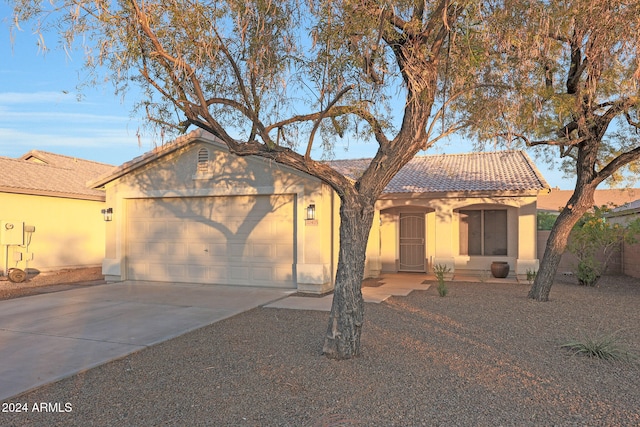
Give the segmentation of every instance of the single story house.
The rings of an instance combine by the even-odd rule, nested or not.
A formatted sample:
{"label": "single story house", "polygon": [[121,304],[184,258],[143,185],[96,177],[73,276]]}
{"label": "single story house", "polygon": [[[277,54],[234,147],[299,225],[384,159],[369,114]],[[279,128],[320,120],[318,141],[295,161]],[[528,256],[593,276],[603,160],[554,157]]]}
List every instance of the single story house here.
{"label": "single story house", "polygon": [[[619,189],[596,189],[594,193],[594,206],[606,206],[612,208],[612,214],[640,197],[640,188],[623,188]],[[552,188],[550,192],[540,194],[537,204],[539,215],[546,215],[554,221],[573,194],[574,190],[561,190],[557,188]],[[539,224],[537,245],[538,247],[538,258],[542,259],[547,243],[553,222],[546,221]],[[565,251],[558,266],[558,272],[564,274],[573,274],[577,268],[578,260],[574,255],[567,251]],[[623,253],[614,255],[609,261],[608,264],[607,274],[620,274],[626,271],[623,261]]]}
{"label": "single story house", "polygon": [[[621,273],[633,277],[640,278],[640,236],[638,236],[635,243],[630,243],[624,242],[621,246]],[[640,220],[640,199],[638,199],[613,209],[606,218],[612,223],[625,226],[634,221]]]}
{"label": "single story house", "polygon": [[[594,205],[599,206],[603,206],[616,207],[624,205],[637,199],[640,197],[640,188],[621,188],[619,189],[596,189],[594,193]],[[553,188],[547,193],[541,194],[538,200],[538,211],[557,215],[567,203],[570,198],[573,194],[574,190],[561,190],[557,188]]]}
{"label": "single story house", "polygon": [[87,188],[86,182],[111,170],[114,166],[42,151],[33,150],[18,158],[0,157],[0,268],[3,275],[10,268],[19,268],[23,270],[27,267],[41,271],[93,266],[100,266],[104,258],[105,236],[105,223],[101,211],[104,207],[105,195],[103,191]]}
{"label": "single story house", "polygon": [[[230,154],[222,143],[204,131],[196,130],[118,167],[90,184],[94,189],[105,189],[107,206],[113,210],[113,220],[107,224],[106,249],[103,271],[108,281],[135,280],[283,287],[320,293],[333,288],[339,241],[339,198],[329,186],[307,174],[256,156],[240,157]],[[522,151],[416,157],[392,180],[375,206],[375,217],[367,248],[366,275],[373,278],[382,272],[428,272],[436,264],[448,265],[454,274],[488,271],[493,261],[508,261],[513,275],[526,276],[527,270],[537,270],[536,243],[536,202],[538,194],[550,188],[529,157]],[[332,167],[347,175],[357,175],[368,160],[340,160],[331,162]]]}

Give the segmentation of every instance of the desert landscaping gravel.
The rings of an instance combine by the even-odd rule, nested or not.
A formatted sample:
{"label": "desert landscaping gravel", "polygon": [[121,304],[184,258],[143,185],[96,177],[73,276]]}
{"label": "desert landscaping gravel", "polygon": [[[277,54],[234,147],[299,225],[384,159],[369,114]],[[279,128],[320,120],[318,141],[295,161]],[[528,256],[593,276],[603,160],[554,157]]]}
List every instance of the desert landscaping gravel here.
{"label": "desert landscaping gravel", "polygon": [[[394,297],[381,304],[366,304],[361,358],[338,362],[321,356],[322,339],[328,319],[327,312],[258,308],[14,398],[10,401],[30,404],[29,412],[0,414],[0,426],[560,426],[640,426],[640,363],[636,360],[610,362],[576,355],[560,346],[568,341],[588,336],[615,334],[618,343],[632,353],[640,354],[640,280],[621,276],[605,277],[597,288],[585,288],[561,277],[552,289],[550,302],[540,303],[527,299],[529,284],[451,283],[449,297],[439,298],[434,285],[428,291],[415,291],[406,297]],[[44,401],[53,412],[33,412],[32,407]]]}
{"label": "desert landscaping gravel", "polygon": [[39,273],[28,272],[26,281],[18,283],[12,283],[4,276],[0,276],[0,300],[3,300],[26,296],[52,292],[57,292],[78,287],[105,283],[104,277],[101,272],[101,267],[94,267],[90,268],[82,268],[61,270]]}

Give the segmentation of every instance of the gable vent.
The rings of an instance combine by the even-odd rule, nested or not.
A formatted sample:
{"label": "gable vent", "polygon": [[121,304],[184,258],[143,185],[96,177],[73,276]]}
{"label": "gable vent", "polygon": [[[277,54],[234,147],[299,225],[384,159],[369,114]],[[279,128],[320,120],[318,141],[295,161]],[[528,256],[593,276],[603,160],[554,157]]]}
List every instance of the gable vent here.
{"label": "gable vent", "polygon": [[197,160],[197,172],[199,173],[203,173],[208,172],[209,168],[209,150],[206,148],[202,148],[198,151]]}

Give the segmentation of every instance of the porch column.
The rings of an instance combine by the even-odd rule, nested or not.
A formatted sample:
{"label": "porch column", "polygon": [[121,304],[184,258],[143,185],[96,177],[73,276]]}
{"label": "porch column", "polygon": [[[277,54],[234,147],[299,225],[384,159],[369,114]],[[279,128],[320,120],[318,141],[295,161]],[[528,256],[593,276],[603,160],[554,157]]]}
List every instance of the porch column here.
{"label": "porch column", "polygon": [[538,270],[539,266],[539,261],[537,258],[537,231],[536,216],[537,208],[535,198],[531,198],[531,200],[520,207],[518,211],[518,250],[516,264],[516,274],[519,280],[526,280],[527,275],[527,271],[533,272]]}
{"label": "porch column", "polygon": [[435,210],[435,227],[429,231],[435,234],[435,253],[432,266],[441,265],[448,267],[451,271],[448,275],[448,279],[452,278],[455,271],[454,244],[453,240],[457,233],[455,229],[456,221],[454,221],[454,215],[453,210],[449,207],[438,206]]}

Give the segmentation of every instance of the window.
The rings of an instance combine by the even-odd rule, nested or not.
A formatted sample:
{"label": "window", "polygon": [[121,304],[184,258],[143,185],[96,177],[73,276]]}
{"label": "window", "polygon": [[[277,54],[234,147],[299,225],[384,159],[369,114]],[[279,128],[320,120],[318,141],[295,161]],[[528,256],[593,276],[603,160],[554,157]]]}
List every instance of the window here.
{"label": "window", "polygon": [[507,210],[459,210],[460,224],[460,255],[507,255]]}

